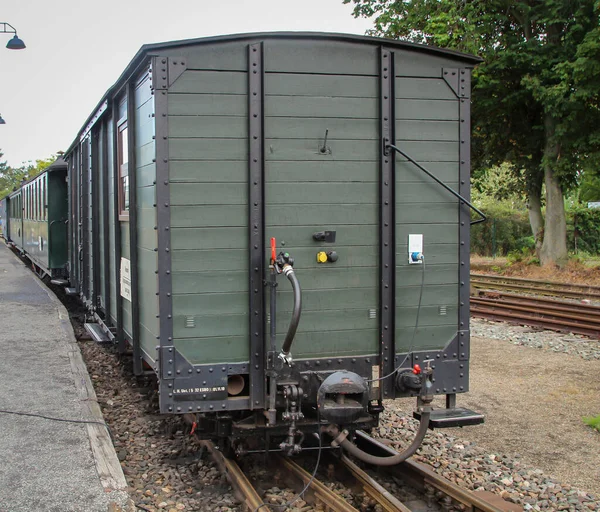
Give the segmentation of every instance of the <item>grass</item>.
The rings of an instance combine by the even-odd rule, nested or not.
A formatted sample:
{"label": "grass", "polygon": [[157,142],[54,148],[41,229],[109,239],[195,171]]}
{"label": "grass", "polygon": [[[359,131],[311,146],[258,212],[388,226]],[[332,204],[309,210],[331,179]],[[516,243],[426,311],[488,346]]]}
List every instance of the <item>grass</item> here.
{"label": "grass", "polygon": [[583,417],[583,422],[587,425],[600,432],[600,414],[596,416]]}

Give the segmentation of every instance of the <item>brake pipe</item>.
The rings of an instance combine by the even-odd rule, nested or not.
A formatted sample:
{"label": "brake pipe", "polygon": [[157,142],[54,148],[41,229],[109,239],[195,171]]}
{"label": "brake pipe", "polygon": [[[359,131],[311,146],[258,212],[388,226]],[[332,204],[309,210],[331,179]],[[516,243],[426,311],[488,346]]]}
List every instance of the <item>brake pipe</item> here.
{"label": "brake pipe", "polygon": [[326,427],[325,431],[329,434],[334,437],[334,441],[330,444],[334,447],[340,446],[349,453],[360,460],[368,464],[380,466],[391,466],[399,464],[405,461],[415,453],[422,443],[427,431],[431,414],[430,410],[424,409],[421,413],[419,428],[412,442],[404,451],[388,457],[375,456],[364,451],[347,439],[348,433],[347,429],[340,432],[336,426],[332,425]]}

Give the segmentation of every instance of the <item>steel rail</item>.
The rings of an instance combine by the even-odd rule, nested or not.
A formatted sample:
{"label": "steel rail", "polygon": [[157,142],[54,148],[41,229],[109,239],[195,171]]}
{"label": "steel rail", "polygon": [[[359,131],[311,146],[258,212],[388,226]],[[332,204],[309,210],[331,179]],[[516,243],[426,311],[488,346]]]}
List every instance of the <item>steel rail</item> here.
{"label": "steel rail", "polygon": [[491,289],[501,289],[519,292],[561,297],[576,298],[589,298],[600,299],[600,294],[575,291],[571,290],[560,290],[548,288],[536,287],[514,284],[496,282],[492,283],[490,282],[471,279],[470,283],[472,287],[480,289],[491,287]]}
{"label": "steel rail", "polygon": [[510,311],[504,311],[500,309],[488,308],[483,308],[476,305],[471,305],[471,315],[495,320],[506,321],[523,325],[534,326],[538,326],[543,328],[560,332],[566,332],[588,336],[598,339],[600,339],[600,326],[596,325],[589,325],[561,320],[556,320],[548,318],[544,318],[533,314],[527,315],[520,313],[514,313]]}
{"label": "steel rail", "polygon": [[236,462],[231,459],[227,458],[217,449],[213,443],[202,439],[199,444],[206,449],[219,469],[226,477],[233,489],[235,497],[246,506],[249,511],[256,511],[269,512],[271,509],[263,501],[258,494],[255,489]]}
{"label": "steel rail", "polygon": [[316,505],[320,503],[324,504],[324,509],[333,512],[359,512],[356,508],[347,503],[344,499],[315,478],[295,462],[288,458],[278,456],[274,456],[275,460],[286,472],[282,476],[288,485],[298,491],[309,485],[302,499],[308,502],[312,502]]}
{"label": "steel rail", "polygon": [[482,290],[478,297],[483,298],[504,299],[514,301],[520,303],[532,303],[533,301],[537,304],[547,307],[560,307],[562,311],[571,310],[588,314],[591,312],[594,316],[597,311],[600,315],[600,306],[577,302],[562,301],[558,299],[546,297],[536,297],[529,295],[522,295],[490,290],[488,291]]}
{"label": "steel rail", "polygon": [[562,332],[571,332],[593,337],[600,338],[600,307],[592,305],[561,301],[540,297],[536,297],[502,293],[503,292],[490,292],[489,296],[470,297],[471,315],[496,320],[507,321],[524,325],[531,325]]}
{"label": "steel rail", "polygon": [[387,512],[410,512],[410,509],[408,508],[381,485],[374,480],[345,455],[342,455],[340,460],[355,479],[360,484],[367,495],[381,506],[381,510]]}
{"label": "steel rail", "polygon": [[[435,472],[427,466],[410,459],[398,465],[385,468],[395,476],[412,484],[424,491],[428,486],[438,491],[464,506],[466,511],[473,512],[505,512],[511,504],[500,499],[503,504],[498,506],[489,502],[476,494],[461,488]],[[357,443],[360,443],[362,448],[368,450],[377,455],[391,455],[397,452],[369,436],[365,432],[358,430],[357,435]]]}
{"label": "steel rail", "polygon": [[486,279],[492,281],[508,281],[524,283],[529,283],[554,287],[557,288],[563,287],[590,290],[600,293],[600,286],[596,286],[571,283],[567,283],[555,281],[547,281],[543,280],[522,278],[482,274],[472,272],[470,277],[478,279]]}
{"label": "steel rail", "polygon": [[568,322],[600,328],[600,309],[597,311],[585,311],[575,308],[564,308],[559,305],[552,306],[531,301],[527,302],[523,301],[484,297],[472,297],[470,301],[472,305],[485,306],[507,310],[515,311],[519,311],[543,318],[552,317],[558,319],[564,319]]}
{"label": "steel rail", "polygon": [[509,290],[526,293],[573,298],[589,298],[600,299],[600,292],[594,287],[579,285],[573,285],[539,282],[535,281],[534,284],[527,284],[528,281],[515,278],[499,278],[495,276],[481,276],[472,274],[470,283],[473,288],[482,289],[487,288]]}

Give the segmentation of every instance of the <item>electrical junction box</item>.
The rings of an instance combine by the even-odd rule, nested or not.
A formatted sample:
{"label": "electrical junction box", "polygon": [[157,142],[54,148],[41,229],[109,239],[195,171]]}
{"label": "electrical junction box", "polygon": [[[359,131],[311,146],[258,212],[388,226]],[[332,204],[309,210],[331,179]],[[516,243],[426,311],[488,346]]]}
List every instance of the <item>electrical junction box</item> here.
{"label": "electrical junction box", "polygon": [[423,264],[423,234],[408,234],[408,260],[409,264]]}

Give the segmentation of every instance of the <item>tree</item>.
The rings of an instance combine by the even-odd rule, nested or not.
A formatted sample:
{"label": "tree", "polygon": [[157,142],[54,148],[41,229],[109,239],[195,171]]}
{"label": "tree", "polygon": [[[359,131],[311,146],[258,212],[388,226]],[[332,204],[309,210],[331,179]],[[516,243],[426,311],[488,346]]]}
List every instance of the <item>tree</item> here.
{"label": "tree", "polygon": [[494,201],[510,203],[514,209],[524,206],[523,188],[524,176],[520,175],[511,164],[505,162],[500,165],[491,167],[471,179],[473,199],[476,200],[486,197]]}
{"label": "tree", "polygon": [[[18,186],[23,176],[18,170],[14,169],[8,165],[6,161],[0,161],[0,199],[12,192],[15,186]],[[3,154],[0,150],[0,160],[3,156]]]}
{"label": "tree", "polygon": [[[0,199],[9,194],[19,186],[22,181],[26,181],[38,175],[56,160],[56,156],[53,155],[45,159],[39,159],[34,162],[23,163],[20,167],[13,168],[7,165],[6,161],[0,161]],[[4,156],[0,150],[0,159]]]}
{"label": "tree", "polygon": [[600,173],[595,173],[589,172],[584,174],[578,190],[577,199],[580,202],[596,202],[600,201]]}
{"label": "tree", "polygon": [[[537,242],[542,264],[563,263],[567,257],[564,193],[574,186],[578,175],[600,163],[600,116],[597,85],[600,77],[600,31],[598,27],[600,2],[591,0],[344,0],[355,5],[354,16],[374,17],[375,27],[370,34],[402,39],[479,54],[485,60],[473,72],[473,163],[476,171],[507,161],[524,175],[530,221]],[[542,216],[542,184],[546,190],[546,218]]]}

